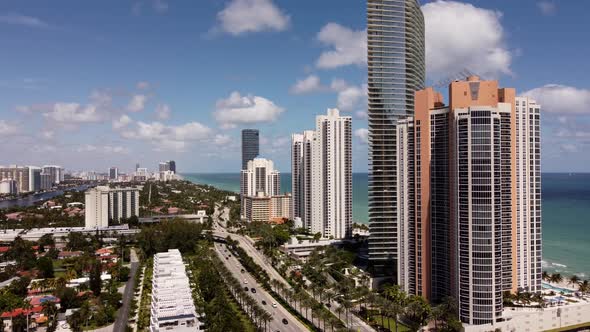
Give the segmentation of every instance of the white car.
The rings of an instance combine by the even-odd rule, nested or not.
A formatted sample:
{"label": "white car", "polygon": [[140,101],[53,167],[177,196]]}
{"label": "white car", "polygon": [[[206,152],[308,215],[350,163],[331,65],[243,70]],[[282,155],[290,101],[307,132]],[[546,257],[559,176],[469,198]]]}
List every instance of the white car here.
{"label": "white car", "polygon": [[244,284],[248,284],[248,281],[244,279]]}
{"label": "white car", "polygon": [[275,302],[273,302],[272,305],[273,308],[277,308],[277,303]]}

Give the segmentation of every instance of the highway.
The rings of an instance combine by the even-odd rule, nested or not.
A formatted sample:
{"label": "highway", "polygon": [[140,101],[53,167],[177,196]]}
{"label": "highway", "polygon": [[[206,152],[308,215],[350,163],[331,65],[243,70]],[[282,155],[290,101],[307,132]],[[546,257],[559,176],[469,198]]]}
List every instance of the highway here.
{"label": "highway", "polygon": [[[216,223],[214,223],[214,228],[213,235],[220,238],[225,238],[229,235],[231,239],[237,241],[240,245],[253,260],[257,264],[267,272],[271,278],[279,281],[286,285],[290,288],[290,286],[287,282],[266,259],[263,254],[256,250],[250,241],[243,236],[233,233],[229,233],[222,227]],[[341,317],[341,319],[346,326],[356,331],[367,332],[376,332],[373,328],[357,316],[353,314],[349,315],[350,324],[347,323],[345,317]],[[340,305],[334,301],[329,309],[337,318],[338,316],[336,310]],[[308,290],[307,293],[312,295]]]}
{"label": "highway", "polygon": [[[238,280],[240,281],[243,287],[248,287],[250,295],[259,303],[261,307],[269,312],[273,316],[273,320],[266,326],[269,331],[294,332],[309,330],[291,314],[267,292],[263,288],[245,269],[234,255],[225,249],[225,245],[219,243],[215,243],[215,250],[220,259],[234,276]],[[283,324],[283,319],[287,320],[288,324]],[[257,293],[250,292],[253,287]],[[272,303],[276,303],[276,307],[273,307]],[[266,304],[261,303],[264,301]]]}

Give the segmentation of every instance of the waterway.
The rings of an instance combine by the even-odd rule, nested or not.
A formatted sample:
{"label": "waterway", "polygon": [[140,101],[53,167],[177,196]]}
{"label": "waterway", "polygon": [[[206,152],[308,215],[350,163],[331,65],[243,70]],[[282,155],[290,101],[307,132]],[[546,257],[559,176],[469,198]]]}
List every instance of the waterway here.
{"label": "waterway", "polygon": [[63,194],[66,191],[84,191],[88,189],[91,185],[83,185],[74,187],[56,190],[56,191],[45,192],[36,194],[29,195],[25,197],[7,200],[0,201],[0,209],[4,209],[13,207],[17,206],[22,207],[26,207],[35,205],[35,203],[41,202]]}

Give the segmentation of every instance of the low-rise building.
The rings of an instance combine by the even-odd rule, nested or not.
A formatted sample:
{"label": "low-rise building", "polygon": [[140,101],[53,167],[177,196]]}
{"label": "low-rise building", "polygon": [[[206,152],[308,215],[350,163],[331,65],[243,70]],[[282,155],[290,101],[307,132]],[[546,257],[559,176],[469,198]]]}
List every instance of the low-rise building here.
{"label": "low-rise building", "polygon": [[255,196],[247,196],[243,197],[243,201],[244,205],[243,210],[244,214],[243,217],[250,222],[259,221],[264,222],[268,222],[277,218],[292,219],[291,196],[290,194],[270,196],[266,196],[261,191]]}
{"label": "low-rise building", "polygon": [[200,325],[201,325],[196,312],[188,279],[180,252],[176,249],[169,249],[168,252],[159,253],[154,256],[150,326],[150,332],[172,331],[185,332],[201,330]]}
{"label": "low-rise building", "polygon": [[316,248],[331,245],[337,245],[342,243],[342,240],[326,239],[322,239],[318,240],[298,238],[294,236],[289,239],[289,241],[278,248],[279,250],[302,262],[306,261],[308,257]]}
{"label": "low-rise building", "polygon": [[175,214],[157,215],[146,217],[139,218],[139,223],[156,223],[168,221],[176,219],[180,219],[185,220],[190,222],[203,223],[208,217],[205,210],[198,210],[196,214]]}

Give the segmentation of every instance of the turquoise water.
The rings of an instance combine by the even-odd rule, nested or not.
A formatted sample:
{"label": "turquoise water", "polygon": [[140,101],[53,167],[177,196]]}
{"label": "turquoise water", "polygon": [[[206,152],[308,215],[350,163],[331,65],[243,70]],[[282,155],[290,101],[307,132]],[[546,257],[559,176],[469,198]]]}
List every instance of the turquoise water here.
{"label": "turquoise water", "polygon": [[[543,240],[543,262],[544,268],[551,273],[559,272],[565,275],[577,274],[583,278],[590,278],[590,174],[577,174],[543,173],[542,180]],[[353,219],[358,222],[367,223],[368,219],[368,177],[366,173],[353,173]],[[192,173],[181,175],[187,180],[197,183],[208,184],[226,190],[239,192],[239,174],[233,173]],[[291,175],[287,173],[281,173],[281,191],[291,191]]]}

